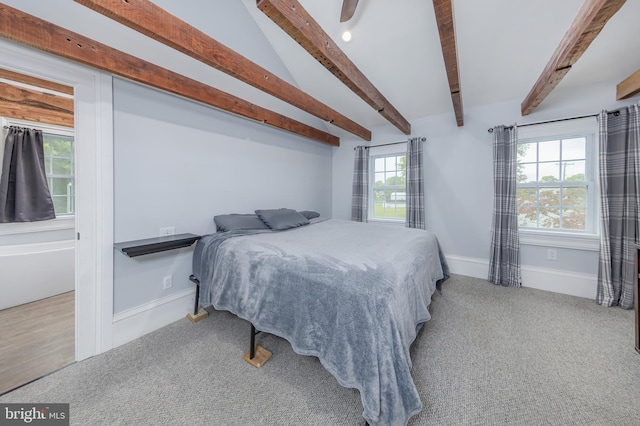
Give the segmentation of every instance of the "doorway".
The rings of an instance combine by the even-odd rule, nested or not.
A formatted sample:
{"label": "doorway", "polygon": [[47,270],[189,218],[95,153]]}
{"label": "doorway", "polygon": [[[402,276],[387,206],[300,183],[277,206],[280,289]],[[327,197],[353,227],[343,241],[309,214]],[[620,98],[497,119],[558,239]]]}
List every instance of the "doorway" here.
{"label": "doorway", "polygon": [[74,112],[73,87],[63,85],[9,70],[0,67],[0,95],[5,101],[0,104],[0,115],[3,129],[0,151],[4,152],[4,145],[9,126],[42,130],[44,162],[48,186],[53,202],[56,218],[47,221],[0,223],[0,267],[2,274],[0,289],[3,299],[0,305],[0,395],[50,373],[75,361],[75,175]]}
{"label": "doorway", "polygon": [[76,187],[75,242],[74,298],[75,324],[75,360],[79,361],[112,349],[113,301],[113,109],[111,76],[51,55],[0,39],[0,68],[38,78],[73,87],[76,152],[77,163],[83,167],[76,167],[77,183]]}

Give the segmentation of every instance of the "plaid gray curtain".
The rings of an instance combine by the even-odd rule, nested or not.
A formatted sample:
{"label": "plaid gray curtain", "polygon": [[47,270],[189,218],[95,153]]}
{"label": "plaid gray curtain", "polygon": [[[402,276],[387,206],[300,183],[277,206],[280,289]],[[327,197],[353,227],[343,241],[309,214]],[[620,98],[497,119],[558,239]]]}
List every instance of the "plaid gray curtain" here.
{"label": "plaid gray curtain", "polygon": [[493,130],[494,178],[494,201],[491,248],[488,280],[495,284],[512,287],[521,287],[521,274],[519,250],[519,240],[517,215],[516,173],[517,163],[517,132],[516,127],[495,126]]}
{"label": "plaid gray curtain", "polygon": [[405,226],[409,228],[425,229],[424,185],[422,138],[412,138],[408,140],[406,158],[406,219]]}
{"label": "plaid gray curtain", "polygon": [[355,148],[355,152],[352,198],[352,207],[351,220],[361,222],[366,222],[368,214],[368,191],[369,169],[369,153],[367,148],[363,146],[359,146]]}
{"label": "plaid gray curtain", "polygon": [[634,305],[634,276],[636,272],[635,261],[636,244],[640,241],[640,121],[638,104],[619,110],[618,116],[610,115],[605,110],[599,114],[599,156],[601,199],[601,241],[596,302],[604,306],[619,306],[624,309],[632,309]]}

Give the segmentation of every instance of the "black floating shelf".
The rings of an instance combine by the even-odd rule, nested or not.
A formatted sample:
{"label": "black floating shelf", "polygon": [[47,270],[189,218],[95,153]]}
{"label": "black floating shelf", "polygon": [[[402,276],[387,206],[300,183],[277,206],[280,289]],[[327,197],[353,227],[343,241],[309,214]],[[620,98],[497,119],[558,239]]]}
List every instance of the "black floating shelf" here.
{"label": "black floating shelf", "polygon": [[114,244],[114,247],[129,257],[133,257],[181,248],[188,247],[201,238],[201,236],[188,233],[183,234],[179,234],[140,240],[123,242]]}

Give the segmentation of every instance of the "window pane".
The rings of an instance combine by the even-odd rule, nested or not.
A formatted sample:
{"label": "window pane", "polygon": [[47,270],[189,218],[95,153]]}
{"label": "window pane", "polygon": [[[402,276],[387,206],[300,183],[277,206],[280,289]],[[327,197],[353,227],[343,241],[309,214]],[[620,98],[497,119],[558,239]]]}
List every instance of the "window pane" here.
{"label": "window pane", "polygon": [[554,188],[540,188],[540,195],[539,206],[555,207],[560,207],[560,187]]}
{"label": "window pane", "polygon": [[50,191],[52,195],[62,195],[66,196],[67,194],[72,195],[74,190],[73,185],[73,179],[69,178],[51,178],[51,184]]}
{"label": "window pane", "polygon": [[406,156],[399,156],[397,160],[397,167],[400,172],[401,170],[401,173],[403,176],[406,172]]}
{"label": "window pane", "polygon": [[582,137],[580,138],[566,139],[562,141],[562,156],[563,160],[582,159],[586,158],[586,138]]}
{"label": "window pane", "polygon": [[559,139],[554,141],[550,141],[540,142],[538,145],[539,154],[538,155],[538,161],[556,161],[560,160],[560,143]]}
{"label": "window pane", "polygon": [[386,157],[385,162],[385,166],[387,171],[392,171],[396,169],[396,157]]}
{"label": "window pane", "polygon": [[74,175],[72,166],[73,166],[71,159],[67,158],[52,158],[52,174],[61,175],[66,175],[70,176]]}
{"label": "window pane", "polygon": [[560,228],[560,208],[549,208],[541,207],[540,210],[539,227],[543,228],[556,229]]}
{"label": "window pane", "polygon": [[56,156],[73,157],[74,153],[73,144],[73,138],[59,135],[44,134],[43,139],[50,145],[51,151],[51,155]]}
{"label": "window pane", "polygon": [[585,182],[585,160],[574,160],[572,161],[562,161],[563,176],[563,180],[573,182]]}
{"label": "window pane", "polygon": [[517,188],[517,204],[519,209],[525,207],[533,207],[537,206],[537,188]]}
{"label": "window pane", "polygon": [[377,186],[381,186],[385,185],[385,174],[383,173],[375,173],[375,185]]}
{"label": "window pane", "polygon": [[586,230],[586,209],[582,208],[583,209],[567,209],[563,210],[563,229],[582,230]]}
{"label": "window pane", "polygon": [[75,199],[74,197],[58,196],[52,196],[54,206],[55,214],[60,215],[70,214],[74,213],[74,203]]}
{"label": "window pane", "polygon": [[374,165],[375,172],[384,171],[384,158],[375,158],[375,167]]}
{"label": "window pane", "polygon": [[536,169],[537,171],[537,164],[533,163],[534,164],[526,164],[518,165],[517,170],[517,179],[518,183],[525,183],[536,182],[537,180]]}
{"label": "window pane", "polygon": [[524,227],[537,227],[537,208],[533,207],[518,208],[518,225]]}
{"label": "window pane", "polygon": [[398,179],[397,174],[394,170],[394,172],[387,172],[386,175],[386,181],[385,179],[386,185],[397,185],[398,183]]}
{"label": "window pane", "polygon": [[[385,204],[383,200],[378,202],[377,198],[374,204],[374,217],[384,217],[384,212]],[[381,197],[382,199],[385,197]]]}
{"label": "window pane", "polygon": [[518,162],[526,163],[531,162],[537,162],[537,151],[536,153],[537,144],[533,143],[525,143],[523,144],[518,144],[517,147]]}
{"label": "window pane", "polygon": [[587,207],[587,200],[588,192],[586,187],[567,187],[563,189],[563,207]]}
{"label": "window pane", "polygon": [[406,202],[406,192],[402,191],[394,191],[390,194],[390,198],[389,201],[395,203],[397,207],[398,204],[403,204],[403,206]]}
{"label": "window pane", "polygon": [[560,178],[560,163],[554,162],[548,163],[539,163],[539,182],[544,183],[555,182],[559,182]]}

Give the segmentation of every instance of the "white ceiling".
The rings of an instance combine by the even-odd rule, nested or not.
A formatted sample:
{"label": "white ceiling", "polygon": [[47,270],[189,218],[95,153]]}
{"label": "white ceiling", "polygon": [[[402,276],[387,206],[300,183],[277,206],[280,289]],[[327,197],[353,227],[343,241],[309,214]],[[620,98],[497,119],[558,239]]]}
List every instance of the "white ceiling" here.
{"label": "white ceiling", "polygon": [[[451,111],[451,120],[455,120],[442,55],[432,2],[425,0],[361,0],[354,16],[349,22],[341,24],[339,20],[342,0],[298,0],[307,11],[334,40],[355,64],[396,108],[408,119]],[[582,5],[583,0],[455,0],[454,11],[463,105],[469,107],[513,99],[524,100]],[[555,90],[612,81],[612,97],[615,97],[615,85],[640,68],[640,1],[629,0],[607,25]],[[350,91],[257,8],[255,0],[242,0],[300,88],[368,128],[388,123],[385,119]],[[353,39],[347,44],[340,39],[341,31],[347,28],[353,32]]]}

